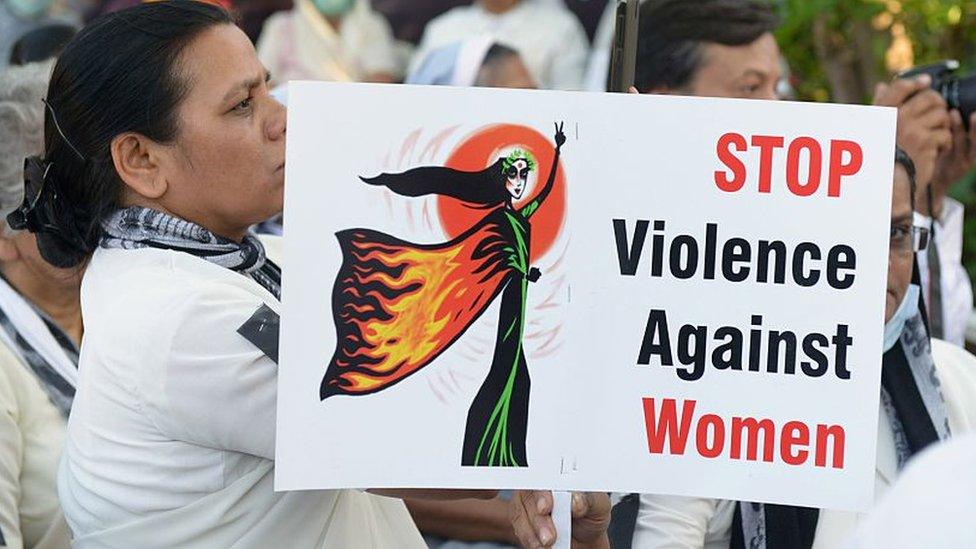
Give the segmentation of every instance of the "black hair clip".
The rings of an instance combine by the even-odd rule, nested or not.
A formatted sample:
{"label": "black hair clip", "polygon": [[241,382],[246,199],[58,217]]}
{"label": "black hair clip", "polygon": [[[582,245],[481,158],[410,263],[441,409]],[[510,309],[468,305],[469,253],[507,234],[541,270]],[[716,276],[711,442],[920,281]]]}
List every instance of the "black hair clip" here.
{"label": "black hair clip", "polygon": [[25,190],[23,204],[8,215],[6,219],[9,226],[15,230],[27,230],[33,233],[40,232],[48,227],[41,219],[37,207],[43,207],[42,202],[45,193],[50,191],[46,181],[52,164],[36,156],[26,157],[24,164],[24,172]]}

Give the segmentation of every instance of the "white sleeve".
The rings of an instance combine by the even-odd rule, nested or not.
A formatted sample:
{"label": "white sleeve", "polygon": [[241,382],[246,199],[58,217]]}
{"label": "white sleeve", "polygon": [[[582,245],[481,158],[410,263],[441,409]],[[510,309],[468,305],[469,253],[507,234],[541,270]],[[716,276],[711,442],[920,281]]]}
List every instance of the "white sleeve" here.
{"label": "white sleeve", "polygon": [[278,61],[281,54],[281,39],[287,39],[281,31],[285,17],[290,17],[290,11],[271,16],[264,24],[256,44],[256,50],[258,58],[271,75],[275,84],[282,84],[286,81],[282,80],[283,75],[279,74],[280,68]]}
{"label": "white sleeve", "polygon": [[581,90],[589,50],[588,45],[588,39],[580,22],[571,13],[567,12],[568,17],[567,24],[559,26],[558,34],[552,37],[553,43],[549,45],[555,50],[551,58],[551,65],[548,72],[548,88],[559,90]]}
{"label": "white sleeve", "polygon": [[362,28],[362,48],[358,54],[358,59],[363,75],[367,76],[378,73],[386,73],[395,77],[402,76],[403,68],[399,67],[396,59],[393,35],[390,26],[383,16],[371,9],[361,20]]}
{"label": "white sleeve", "polygon": [[[642,494],[640,498],[640,503],[633,543],[634,549],[700,549],[715,536],[715,531],[727,538],[731,528],[731,514],[719,513],[722,500],[703,498]],[[718,520],[725,524],[716,524]]]}
{"label": "white sleeve", "polygon": [[3,369],[9,365],[0,365],[0,539],[0,547],[18,549],[24,546],[20,528],[19,503],[21,498],[20,480],[23,456],[23,443],[21,433],[19,404],[13,382]]}
{"label": "white sleeve", "polygon": [[945,339],[951,343],[961,346],[965,345],[965,334],[973,306],[973,293],[972,284],[967,271],[962,262],[962,254],[964,211],[962,204],[950,198],[945,198],[943,217],[936,228],[936,234],[942,277],[941,279],[945,333]]}
{"label": "white sleeve", "polygon": [[602,92],[606,91],[606,87],[610,64],[611,50],[615,28],[616,3],[608,2],[607,6],[597,28],[588,60],[584,83],[584,90],[589,91]]}
{"label": "white sleeve", "polygon": [[417,70],[431,50],[438,46],[435,41],[437,18],[435,18],[425,28],[420,41],[417,46],[412,55],[406,71],[408,76]]}
{"label": "white sleeve", "polygon": [[163,379],[152,380],[150,390],[143,390],[147,414],[161,432],[169,437],[211,448],[244,453],[274,460],[277,365],[237,331],[264,303],[260,298],[244,289],[232,285],[214,283],[193,291],[182,307],[172,313],[179,324],[174,333],[162,373]]}

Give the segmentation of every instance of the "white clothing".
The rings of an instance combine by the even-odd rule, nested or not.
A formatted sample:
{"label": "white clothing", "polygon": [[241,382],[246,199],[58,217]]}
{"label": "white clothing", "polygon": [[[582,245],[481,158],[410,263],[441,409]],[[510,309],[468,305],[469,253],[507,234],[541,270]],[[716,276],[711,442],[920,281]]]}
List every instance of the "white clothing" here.
{"label": "white clothing", "polygon": [[8,548],[58,549],[69,547],[68,530],[61,513],[56,486],[56,473],[63,446],[65,423],[57,408],[52,404],[36,377],[27,366],[4,345],[0,344],[0,531]]}
{"label": "white clothing", "polygon": [[[422,547],[422,539],[402,502],[357,491],[273,492],[277,365],[236,331],[263,305],[279,313],[280,302],[252,279],[186,253],[148,248],[132,250],[102,249],[95,251],[82,281],[81,299],[86,331],[79,364],[80,380],[68,426],[67,442],[59,473],[61,503],[78,547],[132,547],[135,539],[140,547],[304,547]],[[274,261],[280,240],[270,237],[267,253]]]}
{"label": "white clothing", "polygon": [[730,540],[730,528],[735,508],[735,502],[724,500],[657,495],[641,494],[639,511],[632,545],[633,549],[656,548],[677,548],[728,549]]}
{"label": "white clothing", "polygon": [[611,57],[611,48],[615,32],[617,1],[610,1],[607,5],[597,27],[587,65],[584,83],[584,90],[605,92],[609,73]]}
{"label": "white clothing", "polygon": [[857,534],[847,546],[864,549],[912,549],[922,546],[934,549],[951,549],[976,546],[976,530],[972,522],[972,513],[976,505],[976,434],[970,434],[937,445],[927,450],[911,463],[889,493],[862,524]]}
{"label": "white clothing", "polygon": [[[77,386],[78,371],[77,366],[54,337],[37,311],[21,294],[2,278],[0,278],[0,308],[17,330],[18,334],[27,342],[62,379],[73,387]],[[21,354],[10,333],[0,328],[0,341],[26,365],[26,360]]]}
{"label": "white clothing", "polygon": [[276,13],[267,19],[257,44],[258,57],[272,75],[274,82],[280,84],[293,80],[361,81],[373,74],[385,73],[394,77],[402,77],[403,67],[397,62],[392,32],[387,21],[370,7],[368,0],[359,0],[351,11],[343,17],[339,32],[318,12],[310,0],[296,0],[293,10]]}
{"label": "white clothing", "polygon": [[615,16],[618,2],[609,2],[599,22],[594,38],[585,73],[583,90],[589,91],[602,92],[606,91],[610,65],[611,51],[615,29],[616,20]]}
{"label": "white clothing", "polygon": [[[634,545],[634,549],[681,548],[694,548],[723,549],[729,547],[735,502],[705,498],[687,498],[670,496],[644,495],[641,499]],[[950,429],[954,436],[976,431],[976,357],[956,346],[932,339],[932,353],[947,408]],[[879,408],[877,459],[875,485],[875,501],[880,500],[890,488],[898,475],[894,436],[887,415]],[[834,549],[853,533],[866,514],[846,511],[820,510],[813,549]]]}
{"label": "white clothing", "polygon": [[[967,328],[973,309],[973,287],[967,271],[962,262],[962,254],[964,209],[962,204],[955,200],[947,197],[944,202],[942,217],[935,223],[935,239],[938,249],[941,271],[941,296],[942,294],[944,340],[959,346],[964,346]],[[928,305],[930,297],[928,258],[927,252],[917,253],[924,299]],[[931,219],[916,213],[922,226],[928,227]]]}
{"label": "white clothing", "polygon": [[477,36],[486,35],[518,51],[526,67],[541,89],[577,90],[581,87],[588,49],[588,41],[583,27],[574,14],[567,9],[537,0],[521,0],[515,7],[502,14],[493,14],[484,9],[480,3],[457,7],[429,22],[414,57],[410,72],[414,71],[433,49]]}

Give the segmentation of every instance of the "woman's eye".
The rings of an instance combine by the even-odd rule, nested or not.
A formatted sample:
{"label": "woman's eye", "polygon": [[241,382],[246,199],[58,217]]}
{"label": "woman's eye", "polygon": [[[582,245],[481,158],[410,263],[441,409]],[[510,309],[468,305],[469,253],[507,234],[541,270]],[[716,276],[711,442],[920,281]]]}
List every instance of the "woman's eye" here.
{"label": "woman's eye", "polygon": [[900,240],[904,238],[908,235],[909,231],[906,227],[893,227],[890,232],[890,238],[896,240]]}
{"label": "woman's eye", "polygon": [[233,110],[239,113],[243,113],[249,111],[252,105],[253,98],[249,97],[236,105]]}

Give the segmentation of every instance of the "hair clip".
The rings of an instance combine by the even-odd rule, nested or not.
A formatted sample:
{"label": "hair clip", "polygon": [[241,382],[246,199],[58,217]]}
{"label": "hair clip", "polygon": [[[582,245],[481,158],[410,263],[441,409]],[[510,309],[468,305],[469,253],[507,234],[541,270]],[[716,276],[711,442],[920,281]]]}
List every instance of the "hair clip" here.
{"label": "hair clip", "polygon": [[55,112],[52,106],[48,102],[47,100],[42,98],[41,100],[49,111],[56,130],[62,139],[68,146],[84,163],[87,159],[73,144],[67,137],[60,126]]}
{"label": "hair clip", "polygon": [[46,161],[37,156],[25,157],[24,168],[25,193],[22,205],[8,215],[6,219],[9,226],[14,230],[27,230],[33,233],[39,233],[48,226],[40,220],[37,209],[47,188],[46,182],[52,163]]}

